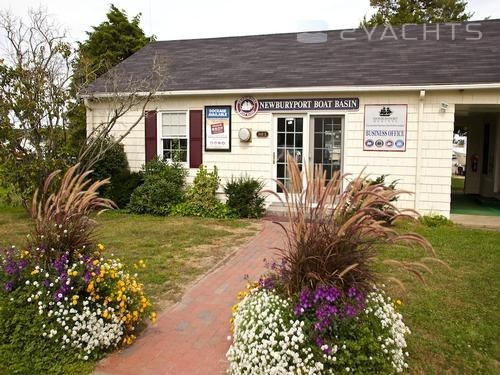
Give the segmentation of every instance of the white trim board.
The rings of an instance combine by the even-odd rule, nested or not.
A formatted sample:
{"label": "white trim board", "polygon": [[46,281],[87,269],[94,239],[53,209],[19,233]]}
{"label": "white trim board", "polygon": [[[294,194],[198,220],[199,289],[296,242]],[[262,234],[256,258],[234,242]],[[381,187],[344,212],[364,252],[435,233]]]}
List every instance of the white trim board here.
{"label": "white trim board", "polygon": [[[246,94],[252,94],[295,93],[310,93],[333,92],[373,92],[406,91],[416,91],[425,90],[434,91],[482,89],[500,89],[500,83],[482,83],[478,84],[443,84],[421,85],[394,85],[372,86],[322,86],[300,87],[268,88],[227,89],[199,90],[157,91],[154,96],[179,96],[202,95]],[[87,99],[113,97],[117,95],[116,93],[97,93],[95,94],[84,94],[80,96]],[[146,96],[151,93],[145,92],[139,92],[135,93],[127,92],[119,93],[120,97],[134,94],[140,96]]]}

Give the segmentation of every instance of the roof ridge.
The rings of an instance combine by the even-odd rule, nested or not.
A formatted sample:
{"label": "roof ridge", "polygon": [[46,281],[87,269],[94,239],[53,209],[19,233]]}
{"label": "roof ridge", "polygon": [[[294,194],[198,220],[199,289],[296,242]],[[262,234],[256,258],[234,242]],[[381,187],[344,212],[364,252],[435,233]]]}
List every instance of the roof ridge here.
{"label": "roof ridge", "polygon": [[[156,40],[150,43],[164,44],[163,43],[186,41],[217,40],[229,39],[246,38],[258,37],[279,36],[313,33],[329,33],[347,31],[362,31],[363,27],[355,27],[351,28],[333,29],[302,31],[269,33],[242,35],[237,35],[214,37],[191,38],[179,39]],[[460,24],[462,25],[475,23],[475,24],[484,22],[489,23],[500,22],[500,17],[495,19],[475,20],[471,20],[459,22],[449,22],[429,23],[417,24],[409,23],[405,25],[412,25],[416,26],[425,25],[441,25]],[[395,30],[402,28],[403,25],[396,25],[392,26]],[[378,28],[382,28],[386,25],[379,25],[374,27],[376,31]],[[371,26],[369,30],[374,29]]]}

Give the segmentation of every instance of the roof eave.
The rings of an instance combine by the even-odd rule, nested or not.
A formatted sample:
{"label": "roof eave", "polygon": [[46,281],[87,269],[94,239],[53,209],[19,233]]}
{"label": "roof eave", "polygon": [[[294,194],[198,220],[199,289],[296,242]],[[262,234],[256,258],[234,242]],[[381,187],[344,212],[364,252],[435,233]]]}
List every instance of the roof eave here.
{"label": "roof eave", "polygon": [[[457,84],[432,84],[410,85],[369,85],[347,86],[320,86],[298,87],[266,88],[219,89],[193,90],[156,91],[153,96],[187,96],[202,95],[200,96],[215,95],[246,94],[246,95],[267,94],[292,93],[310,93],[333,92],[369,92],[380,91],[384,92],[393,91],[418,91],[422,90],[433,91],[439,91],[481,89],[500,89],[500,82],[492,83],[479,83]],[[116,93],[97,92],[93,93],[80,95],[84,99],[113,97],[117,95],[122,96],[132,95],[143,96],[147,96],[151,94],[150,92],[126,92]]]}

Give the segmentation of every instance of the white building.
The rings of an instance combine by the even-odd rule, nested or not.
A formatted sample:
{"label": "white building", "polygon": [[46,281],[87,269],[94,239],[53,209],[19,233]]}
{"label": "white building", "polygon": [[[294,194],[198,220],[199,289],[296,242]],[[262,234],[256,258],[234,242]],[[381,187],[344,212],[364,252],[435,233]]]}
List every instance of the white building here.
{"label": "white building", "polygon": [[[424,214],[432,213],[450,216],[452,142],[455,125],[466,122],[468,126],[466,193],[500,198],[500,19],[472,23],[407,26],[403,27],[330,31],[310,34],[286,34],[155,42],[145,47],[93,83],[86,95],[88,129],[105,121],[114,103],[107,81],[116,70],[126,74],[125,82],[143,82],[154,61],[166,61],[167,77],[146,107],[146,116],[123,141],[131,168],[137,170],[148,160],[157,155],[170,158],[173,152],[182,157],[194,176],[198,165],[217,166],[223,179],[244,174],[264,179],[269,189],[276,189],[275,179],[287,180],[284,152],[293,153],[301,162],[320,164],[330,173],[336,170],[356,174],[363,170],[374,177],[387,173],[389,181],[398,180],[398,188],[415,192],[397,201],[401,207],[415,209]],[[142,115],[142,107],[138,106],[121,118],[115,132],[122,132]],[[132,86],[123,84],[119,91],[128,92]]]}

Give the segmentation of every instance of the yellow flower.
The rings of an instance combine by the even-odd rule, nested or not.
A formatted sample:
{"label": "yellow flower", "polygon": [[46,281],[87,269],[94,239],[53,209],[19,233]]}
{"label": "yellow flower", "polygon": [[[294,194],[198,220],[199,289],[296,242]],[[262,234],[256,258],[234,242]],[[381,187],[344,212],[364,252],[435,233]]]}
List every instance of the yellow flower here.
{"label": "yellow flower", "polygon": [[100,252],[101,250],[101,252],[105,250],[105,246],[103,244],[99,243],[98,245],[97,243],[97,247]]}
{"label": "yellow flower", "polygon": [[396,301],[397,306],[398,305],[402,305],[402,301],[398,299]]}
{"label": "yellow flower", "polygon": [[31,273],[31,275],[34,275],[39,273],[40,272],[36,269],[34,269]]}
{"label": "yellow flower", "polygon": [[152,312],[150,315],[150,319],[153,323],[156,322],[157,316],[156,312]]}
{"label": "yellow flower", "polygon": [[87,292],[90,293],[94,290],[94,286],[93,282],[90,282],[87,287]]}
{"label": "yellow flower", "polygon": [[97,259],[96,258],[93,262],[93,265],[98,265],[99,264],[99,260]]}

